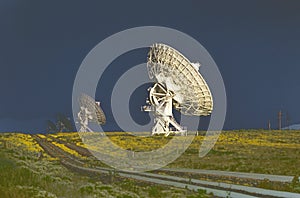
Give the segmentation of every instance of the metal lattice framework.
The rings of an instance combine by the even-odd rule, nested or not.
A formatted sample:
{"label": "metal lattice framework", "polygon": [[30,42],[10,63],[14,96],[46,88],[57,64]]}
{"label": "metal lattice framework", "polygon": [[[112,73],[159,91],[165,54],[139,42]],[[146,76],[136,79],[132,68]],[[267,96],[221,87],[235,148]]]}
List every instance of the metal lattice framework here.
{"label": "metal lattice framework", "polygon": [[176,50],[171,47],[164,44],[154,44],[150,49],[148,56],[148,60],[147,65],[150,79],[155,79],[155,81],[163,85],[167,89],[172,91],[175,95],[173,98],[173,102],[174,108],[178,110],[182,113],[186,115],[207,116],[212,112],[213,106],[213,100],[212,95],[208,86],[204,79],[198,71],[197,65],[189,61],[186,57]]}

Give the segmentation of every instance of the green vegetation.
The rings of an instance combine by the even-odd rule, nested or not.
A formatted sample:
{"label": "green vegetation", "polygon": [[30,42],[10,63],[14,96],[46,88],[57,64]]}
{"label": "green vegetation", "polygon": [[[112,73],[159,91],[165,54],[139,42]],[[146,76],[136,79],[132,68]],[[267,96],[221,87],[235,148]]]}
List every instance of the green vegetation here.
{"label": "green vegetation", "polygon": [[168,167],[180,167],[200,169],[205,169],[229,171],[244,172],[268,174],[285,175],[295,176],[300,174],[300,166],[299,168],[300,160],[300,131],[258,131],[227,131],[222,133],[213,148],[205,157],[201,158],[198,157],[198,153],[199,147],[202,142],[201,138],[197,137],[192,144],[186,151],[186,152],[170,165]]}
{"label": "green vegetation", "polygon": [[[300,175],[300,131],[289,130],[283,131],[253,130],[238,130],[234,131],[226,131],[222,132],[213,148],[205,157],[201,158],[198,155],[200,146],[205,136],[196,136],[194,140],[187,150],[179,158],[169,165],[169,167],[219,170],[268,174],[283,175],[289,175],[293,176]],[[130,133],[118,132],[106,133],[109,139],[124,149],[138,151],[148,151],[160,148],[167,144],[173,137],[156,136],[152,137],[131,136]],[[77,133],[57,133],[49,136],[56,138],[75,144],[79,146],[85,147]]]}
{"label": "green vegetation", "polygon": [[[88,176],[73,172],[61,165],[57,158],[50,157],[43,150],[29,135],[21,134],[7,134],[0,134],[0,192],[1,198],[11,197],[16,198],[49,197],[70,197],[74,198],[85,197],[109,197],[128,198],[147,197],[151,196],[160,197],[185,197],[197,195],[197,193],[189,190],[183,189],[173,188],[165,186],[151,185],[142,182],[121,178],[116,178],[111,181],[107,179],[108,175],[100,175]],[[208,197],[203,193],[203,197]]]}
{"label": "green vegetation", "polygon": [[[185,168],[204,169],[241,172],[256,173],[294,176],[293,183],[288,183],[274,182],[266,180],[242,180],[225,177],[209,177],[205,176],[182,174],[183,177],[209,180],[257,187],[276,190],[296,192],[300,193],[300,185],[298,180],[300,173],[300,131],[295,131],[291,130],[281,131],[251,130],[240,130],[236,131],[225,131],[219,136],[218,140],[211,151],[204,157],[200,159],[198,155],[200,146],[205,136],[197,136],[187,150],[176,160],[167,166],[174,168]],[[172,137],[157,136],[151,137],[132,136],[130,133],[115,132],[107,133],[111,141],[124,148],[129,150],[133,150],[137,152],[160,148],[169,142]],[[77,133],[61,133],[51,135],[52,137],[66,141],[80,146],[85,147]],[[173,174],[178,176],[178,172]]]}
{"label": "green vegetation", "polygon": [[[91,176],[83,175],[68,169],[60,164],[59,159],[46,154],[30,135],[15,133],[2,133],[0,137],[0,197],[96,197],[117,197],[121,198],[136,197],[211,197],[204,191],[193,192],[186,189],[181,189],[139,182],[133,180],[121,178],[117,175],[97,175]],[[296,192],[300,193],[300,184],[299,180],[300,170],[300,131],[269,131],[257,130],[245,131],[227,131],[222,133],[211,151],[203,158],[198,158],[198,150],[205,136],[197,136],[185,153],[172,163],[168,167],[206,169],[284,175],[290,175],[295,177],[291,183],[272,182],[268,180],[250,182],[246,181],[235,181],[228,178],[206,178],[210,180],[240,184],[270,189]],[[107,133],[111,141],[126,149],[138,152],[161,148],[173,138],[160,136],[150,137],[133,136],[128,133],[116,133]],[[58,133],[38,136],[43,139],[50,142],[74,157],[92,165],[104,165],[92,156],[82,155],[63,143],[65,142],[82,147],[85,147],[77,133]],[[189,175],[188,178],[197,178],[206,179],[196,175]]]}

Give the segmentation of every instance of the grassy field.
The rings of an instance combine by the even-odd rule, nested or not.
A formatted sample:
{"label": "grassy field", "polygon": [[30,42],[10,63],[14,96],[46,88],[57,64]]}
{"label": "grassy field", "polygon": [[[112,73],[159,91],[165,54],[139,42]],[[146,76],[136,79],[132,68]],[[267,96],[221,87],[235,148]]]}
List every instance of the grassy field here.
{"label": "grassy field", "polygon": [[[115,197],[119,198],[142,197],[187,197],[191,198],[202,197],[212,197],[204,192],[195,192],[188,190],[156,185],[150,185],[145,183],[127,179],[116,179],[112,181],[105,175],[85,175],[73,172],[61,165],[57,158],[53,158],[46,154],[40,146],[34,141],[30,135],[22,134],[6,133],[0,135],[0,192],[1,198],[27,198],[38,197],[42,198],[47,197],[96,197]],[[68,152],[79,157],[78,153],[69,149],[62,144],[56,143],[56,146],[60,147]],[[74,134],[65,134],[65,137],[73,136]]]}
{"label": "grassy field", "polygon": [[[145,184],[131,180],[126,179],[109,182],[105,176],[101,176],[91,177],[73,172],[60,164],[57,158],[50,157],[43,150],[33,139],[30,135],[14,133],[2,133],[0,136],[0,191],[1,197],[114,197],[171,197],[210,197],[203,192],[192,192],[188,190]],[[187,150],[176,160],[167,166],[179,168],[190,168],[245,172],[284,175],[294,176],[298,178],[300,174],[300,131],[284,131],[243,130],[239,131],[226,131],[222,133],[211,151],[203,158],[198,158],[199,147],[205,136],[196,136]],[[160,148],[167,144],[173,137],[156,136],[150,137],[133,136],[129,133],[117,132],[114,133],[106,133],[110,140],[124,149],[135,151],[149,151]],[[81,147],[85,147],[77,133],[59,133],[43,135],[38,135],[73,156],[92,164],[101,165],[105,165],[91,157],[84,156],[66,146],[63,142],[67,142]],[[276,184],[264,181],[257,184],[258,187],[296,192],[300,192],[300,183],[295,179],[291,184]],[[38,156],[42,153],[42,157]]]}
{"label": "grassy field", "polygon": [[300,131],[229,131],[221,134],[214,148],[203,158],[199,158],[197,155],[202,138],[197,138],[185,153],[173,163],[169,167],[184,167],[204,169],[231,171],[272,174],[298,176],[300,175]]}
{"label": "grassy field", "polygon": [[[221,134],[213,148],[205,157],[199,158],[199,148],[204,139],[204,135],[195,137],[192,143],[186,151],[175,161],[168,165],[168,167],[177,168],[185,168],[204,169],[243,172],[294,176],[293,183],[287,183],[273,182],[266,180],[242,180],[224,177],[212,178],[196,175],[186,174],[185,177],[191,177],[197,179],[202,179],[257,187],[275,190],[295,192],[300,193],[299,174],[300,176],[300,131],[294,131],[290,130],[286,131],[242,130],[241,130],[239,131],[225,131]],[[156,136],[152,137],[133,136],[129,133],[117,132],[106,133],[110,141],[125,149],[138,152],[141,151],[148,151],[160,148],[167,144],[173,137]],[[47,136],[48,139],[58,139],[75,144],[82,147],[87,147],[82,142],[77,133],[61,133],[57,134],[52,134]],[[100,141],[104,146],[108,142]],[[92,139],[95,134],[90,133]]]}
{"label": "grassy field", "polygon": [[[222,132],[212,150],[204,158],[199,158],[198,154],[200,146],[205,136],[196,136],[191,144],[184,154],[175,161],[169,165],[169,167],[184,168],[209,169],[215,170],[232,171],[269,174],[286,175],[295,176],[300,174],[300,131],[289,130],[285,131],[243,130],[239,131],[226,131]],[[172,137],[157,136],[151,137],[147,137],[133,136],[128,133],[115,132],[107,134],[111,141],[123,148],[135,151],[148,151],[162,147],[170,141]],[[48,138],[53,137],[69,142],[74,143],[79,146],[85,147],[77,133],[61,133],[48,135]]]}

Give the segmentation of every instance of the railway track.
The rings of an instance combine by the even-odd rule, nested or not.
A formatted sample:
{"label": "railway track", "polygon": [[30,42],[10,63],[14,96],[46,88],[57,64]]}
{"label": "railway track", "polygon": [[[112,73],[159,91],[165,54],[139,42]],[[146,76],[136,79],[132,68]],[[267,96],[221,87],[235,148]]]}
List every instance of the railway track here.
{"label": "railway track", "polygon": [[[87,164],[79,159],[67,153],[61,149],[45,139],[41,138],[37,135],[31,135],[49,155],[59,158],[60,162],[65,166],[75,171],[88,173],[89,174],[111,174],[112,172],[116,172],[118,176],[156,184],[165,185],[182,188],[187,188],[191,190],[199,190],[197,189],[205,190],[209,193],[213,193],[217,197],[234,197],[238,198],[245,197],[245,198],[252,197],[268,197],[273,198],[277,197],[292,198],[299,198],[300,194],[293,193],[287,192],[270,190],[252,187],[237,185],[230,184],[219,182],[214,182],[196,179],[187,178],[167,175],[163,175],[154,173],[141,173],[122,171],[116,171],[111,168],[106,168],[97,166],[91,167]],[[92,156],[87,149],[75,145],[64,141],[53,138],[53,141],[57,141],[85,156]]]}
{"label": "railway track", "polygon": [[45,151],[51,156],[53,157],[60,158],[58,159],[62,162],[70,162],[77,165],[84,165],[84,162],[83,162],[68,154],[56,146],[54,145],[50,142],[45,139],[41,138],[37,135],[32,135],[32,136],[43,149]]}
{"label": "railway track", "polygon": [[[168,173],[172,172],[175,173],[182,173],[191,174],[202,175],[206,177],[209,176],[216,176],[234,178],[238,178],[244,180],[266,180],[276,182],[292,182],[292,181],[294,177],[292,176],[275,175],[265,174],[248,173],[240,172],[232,172],[226,171],[210,170],[194,169],[184,168],[163,168],[158,170],[161,172]],[[76,144],[71,143],[52,137],[52,140],[63,144],[69,148],[79,153],[80,155],[88,157],[94,157],[89,151],[89,150],[83,147],[75,145]]]}

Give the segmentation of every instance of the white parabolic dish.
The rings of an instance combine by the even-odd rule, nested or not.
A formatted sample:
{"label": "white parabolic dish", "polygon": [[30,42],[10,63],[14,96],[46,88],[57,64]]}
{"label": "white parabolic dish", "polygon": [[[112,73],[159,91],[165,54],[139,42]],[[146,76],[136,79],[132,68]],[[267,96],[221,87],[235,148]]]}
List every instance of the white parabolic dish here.
{"label": "white parabolic dish", "polygon": [[93,122],[102,125],[106,123],[106,118],[104,113],[100,106],[100,102],[99,104],[91,97],[83,93],[79,99],[79,102],[81,110],[82,112],[83,110],[88,113],[88,121],[91,122]]}
{"label": "white parabolic dish", "polygon": [[174,93],[173,102],[174,108],[182,113],[182,114],[187,115],[206,116],[212,113],[213,107],[213,100],[212,95],[208,86],[204,79],[201,75],[198,70],[200,65],[199,63],[191,63],[186,57],[176,50],[169,46],[164,44],[154,44],[150,49],[148,56],[148,60],[147,64],[148,72],[150,79],[154,79],[158,83],[162,85]]}

